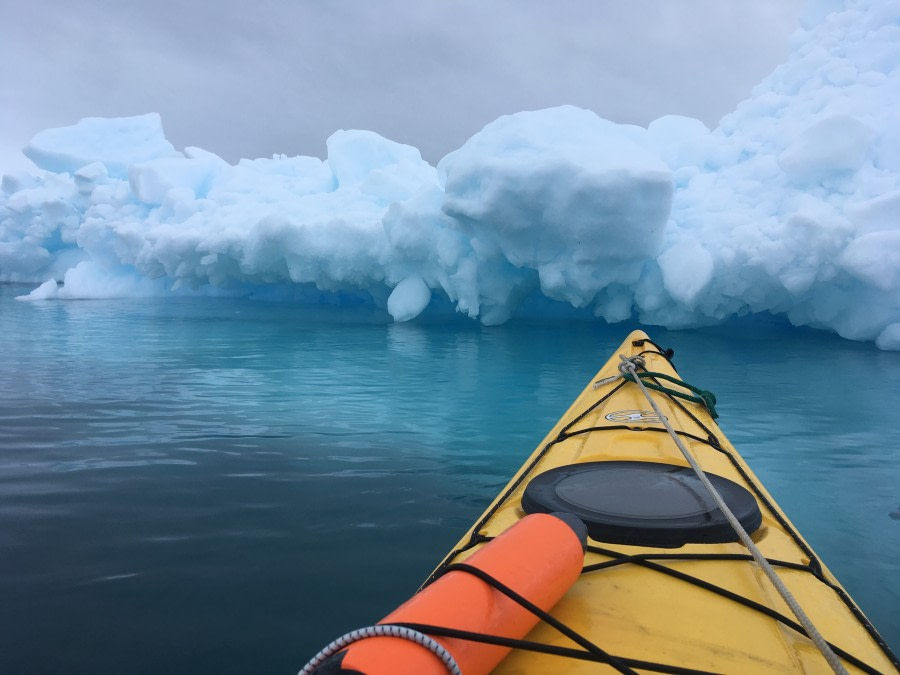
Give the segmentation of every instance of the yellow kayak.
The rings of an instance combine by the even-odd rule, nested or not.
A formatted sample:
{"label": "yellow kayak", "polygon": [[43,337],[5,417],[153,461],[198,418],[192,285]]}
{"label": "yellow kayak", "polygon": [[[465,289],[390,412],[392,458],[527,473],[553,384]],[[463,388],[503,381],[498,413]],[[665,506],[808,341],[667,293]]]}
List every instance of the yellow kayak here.
{"label": "yellow kayak", "polygon": [[[900,663],[857,606],[800,535],[715,423],[714,396],[681,381],[667,354],[640,331],[634,331],[612,356],[486,511],[440,565],[420,592],[353,646],[336,645],[327,664],[300,672],[464,672],[529,673],[803,673],[838,672],[897,673]],[[434,665],[404,666],[420,650]],[[518,612],[533,617],[518,634],[506,628],[523,619]]]}

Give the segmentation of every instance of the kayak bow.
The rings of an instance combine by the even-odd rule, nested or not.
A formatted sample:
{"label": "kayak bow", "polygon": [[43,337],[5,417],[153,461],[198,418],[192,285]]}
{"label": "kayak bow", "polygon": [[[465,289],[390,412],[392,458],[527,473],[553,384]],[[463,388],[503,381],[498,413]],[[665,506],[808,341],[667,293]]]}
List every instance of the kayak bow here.
{"label": "kayak bow", "polygon": [[514,477],[416,595],[358,641],[336,644],[311,662],[302,673],[443,673],[457,666],[465,673],[594,673],[601,672],[730,673],[900,672],[898,659],[761,484],[715,423],[714,396],[682,381],[670,362],[671,354],[657,347],[644,332],[634,331],[597,374]]}

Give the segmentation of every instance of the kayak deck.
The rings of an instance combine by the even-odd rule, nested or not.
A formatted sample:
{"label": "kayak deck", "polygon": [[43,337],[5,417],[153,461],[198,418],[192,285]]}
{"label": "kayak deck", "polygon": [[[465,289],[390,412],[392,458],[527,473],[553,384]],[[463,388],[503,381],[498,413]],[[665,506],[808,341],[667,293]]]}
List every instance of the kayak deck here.
{"label": "kayak deck", "polygon": [[[811,640],[804,635],[790,609],[736,537],[734,541],[659,546],[589,539],[582,574],[550,614],[638,672],[830,672],[829,666]],[[644,370],[679,378],[669,359],[642,331],[634,331],[611,357],[479,520],[437,569],[461,562],[524,517],[523,497],[528,484],[541,474],[563,466],[593,462],[645,462],[689,466],[638,386],[619,377],[620,356],[644,358]],[[898,661],[859,609],[817,557],[720,430],[705,405],[653,391],[651,397],[705,472],[728,480],[749,491],[759,508],[761,523],[750,536],[850,672],[898,672]],[[605,672],[613,667],[585,659],[513,649],[494,673]],[[581,649],[543,621],[529,633],[527,640],[568,650]],[[645,379],[690,395],[690,391],[661,377]],[[637,511],[647,510],[652,521],[652,502],[635,494]]]}

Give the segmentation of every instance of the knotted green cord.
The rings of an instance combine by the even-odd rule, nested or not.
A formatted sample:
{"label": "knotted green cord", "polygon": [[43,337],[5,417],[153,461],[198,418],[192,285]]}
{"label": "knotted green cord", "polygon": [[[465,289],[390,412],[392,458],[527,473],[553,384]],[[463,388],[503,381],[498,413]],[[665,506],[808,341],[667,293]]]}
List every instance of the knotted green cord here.
{"label": "knotted green cord", "polygon": [[[673,396],[681,398],[705,406],[713,419],[717,419],[718,415],[715,409],[716,399],[715,395],[710,391],[701,389],[664,373],[648,371],[637,373],[645,387]],[[645,378],[664,379],[670,381],[695,393],[696,396],[688,394],[645,379]],[[627,381],[635,382],[634,376],[626,371],[623,375]]]}

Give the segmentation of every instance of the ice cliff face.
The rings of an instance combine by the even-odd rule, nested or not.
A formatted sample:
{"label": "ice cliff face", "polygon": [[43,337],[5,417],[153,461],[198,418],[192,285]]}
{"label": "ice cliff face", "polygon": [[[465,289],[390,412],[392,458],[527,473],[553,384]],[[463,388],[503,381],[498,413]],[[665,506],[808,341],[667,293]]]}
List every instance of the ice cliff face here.
{"label": "ice cliff face", "polygon": [[900,347],[900,2],[849,0],[835,11],[832,3],[812,3],[789,58],[713,131],[692,118],[664,117],[644,128],[615,124],[570,106],[501,117],[432,167],[413,149],[365,131],[338,131],[328,140],[326,160],[304,157],[243,160],[234,166],[197,147],[177,152],[165,138],[157,114],[121,119],[86,119],[71,127],[42,131],[24,148],[41,175],[5,175],[0,194],[0,280],[43,283],[26,298],[77,298],[179,293],[251,293],[315,301],[362,297],[385,307],[397,321],[412,320],[432,302],[452,303],[461,312],[486,323],[501,323],[514,314],[522,301],[537,294],[614,322],[635,316],[645,323],[685,327],[755,312],[783,313],[794,323],[831,329],[848,338],[876,341],[883,349]]}

